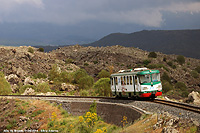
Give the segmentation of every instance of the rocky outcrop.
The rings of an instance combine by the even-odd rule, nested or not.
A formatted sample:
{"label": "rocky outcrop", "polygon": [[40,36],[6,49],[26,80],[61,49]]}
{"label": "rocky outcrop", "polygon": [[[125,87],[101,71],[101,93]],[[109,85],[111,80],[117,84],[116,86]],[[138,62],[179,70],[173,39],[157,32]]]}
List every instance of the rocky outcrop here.
{"label": "rocky outcrop", "polygon": [[22,95],[35,95],[35,90],[34,90],[31,88],[26,88],[26,89]]}
{"label": "rocky outcrop", "polygon": [[72,91],[77,89],[77,87],[75,85],[63,83],[61,85],[60,91]]}
{"label": "rocky outcrop", "polygon": [[7,76],[5,76],[5,78],[10,84],[15,85],[13,84],[18,84],[20,80],[16,74],[11,74]]}
{"label": "rocky outcrop", "polygon": [[200,94],[197,92],[192,91],[188,96],[188,100],[187,98],[186,102],[193,102],[195,104],[200,104]]}

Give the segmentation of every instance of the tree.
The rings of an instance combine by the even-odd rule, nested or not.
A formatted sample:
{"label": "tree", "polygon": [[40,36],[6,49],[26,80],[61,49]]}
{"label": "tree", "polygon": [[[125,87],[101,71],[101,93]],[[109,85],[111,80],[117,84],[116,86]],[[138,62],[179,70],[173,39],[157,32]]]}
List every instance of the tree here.
{"label": "tree", "polygon": [[110,73],[109,72],[105,70],[101,70],[101,73],[100,71],[97,77],[100,78],[109,78],[110,77]]}
{"label": "tree", "polygon": [[80,89],[89,89],[93,86],[94,82],[94,80],[91,76],[87,75],[87,76],[82,77],[78,80],[77,84],[78,83]]}
{"label": "tree", "polygon": [[185,62],[185,57],[181,55],[178,55],[177,58],[177,62],[181,65],[183,65]]}
{"label": "tree", "polygon": [[84,69],[81,69],[77,70],[74,74],[74,82],[77,83],[78,83],[79,79],[88,75],[86,71]]}
{"label": "tree", "polygon": [[7,95],[12,92],[11,91],[10,85],[6,80],[4,75],[3,72],[0,72],[0,94],[3,95]]}
{"label": "tree", "polygon": [[50,71],[48,77],[49,75],[49,80],[53,80],[53,81],[57,78],[58,78],[60,74],[59,68],[56,63],[55,65],[53,65],[52,69]]}
{"label": "tree", "polygon": [[150,58],[157,58],[157,54],[154,52],[150,52],[148,56]]}
{"label": "tree", "polygon": [[98,96],[111,96],[110,82],[110,78],[102,78],[98,80],[94,85],[94,89],[96,89],[96,91],[94,91],[100,95]]}

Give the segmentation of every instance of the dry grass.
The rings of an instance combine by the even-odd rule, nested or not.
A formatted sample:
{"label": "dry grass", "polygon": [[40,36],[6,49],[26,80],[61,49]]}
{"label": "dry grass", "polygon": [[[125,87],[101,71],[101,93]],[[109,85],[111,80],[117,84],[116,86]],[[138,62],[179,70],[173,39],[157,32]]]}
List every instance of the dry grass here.
{"label": "dry grass", "polygon": [[39,130],[42,129],[48,129],[47,126],[48,123],[51,119],[52,113],[55,112],[57,116],[57,120],[59,120],[61,117],[62,119],[61,112],[57,107],[53,106],[47,102],[46,101],[36,100],[35,100],[30,103],[38,109],[36,111],[40,110],[44,110],[44,112],[36,116],[36,120],[37,118],[42,124]]}

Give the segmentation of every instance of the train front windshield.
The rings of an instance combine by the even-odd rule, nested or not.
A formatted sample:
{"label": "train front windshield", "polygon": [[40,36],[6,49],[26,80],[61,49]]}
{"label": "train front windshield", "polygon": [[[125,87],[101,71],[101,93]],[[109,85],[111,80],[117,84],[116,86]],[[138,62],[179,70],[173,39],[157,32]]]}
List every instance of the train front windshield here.
{"label": "train front windshield", "polygon": [[[139,76],[139,80],[141,84],[144,83],[157,82],[161,81],[160,80],[160,74],[159,73],[155,73],[153,74],[149,75],[151,74],[141,75]],[[151,80],[152,77],[152,82]]]}
{"label": "train front windshield", "polygon": [[151,81],[150,75],[149,74],[147,75],[140,75],[139,78],[140,83],[150,83]]}
{"label": "train front windshield", "polygon": [[156,74],[152,74],[152,81],[155,82],[159,82],[160,80],[160,74],[158,73],[154,73]]}

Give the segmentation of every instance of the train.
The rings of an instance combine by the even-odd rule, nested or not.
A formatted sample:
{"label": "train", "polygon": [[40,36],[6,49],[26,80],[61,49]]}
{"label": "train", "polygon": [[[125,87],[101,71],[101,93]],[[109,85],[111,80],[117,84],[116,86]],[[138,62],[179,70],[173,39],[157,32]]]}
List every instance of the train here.
{"label": "train", "polygon": [[111,84],[111,91],[113,96],[120,98],[124,97],[133,98],[155,98],[162,95],[162,86],[160,78],[160,74],[159,70],[151,70],[145,67],[143,68],[138,68],[127,70],[121,70],[118,72],[113,74],[112,73],[110,78]]}

